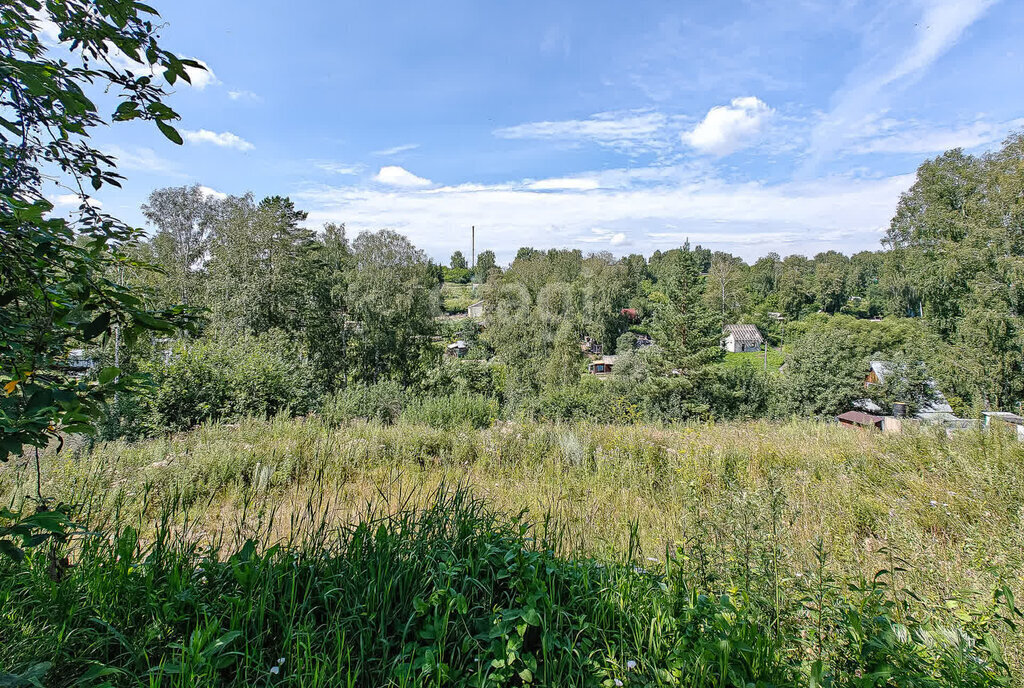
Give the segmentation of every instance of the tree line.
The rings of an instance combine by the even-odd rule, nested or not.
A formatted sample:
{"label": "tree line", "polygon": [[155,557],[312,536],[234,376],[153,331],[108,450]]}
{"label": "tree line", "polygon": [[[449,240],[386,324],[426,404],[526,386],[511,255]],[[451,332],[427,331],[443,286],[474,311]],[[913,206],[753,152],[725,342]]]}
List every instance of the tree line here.
{"label": "tree line", "polygon": [[[137,273],[158,309],[181,303],[201,313],[198,332],[168,344],[191,368],[174,373],[179,381],[205,366],[194,358],[200,341],[210,357],[220,350],[223,371],[263,351],[265,372],[284,368],[302,373],[272,402],[253,402],[255,412],[321,408],[318,400],[388,383],[391,396],[472,394],[498,401],[503,412],[565,419],[660,420],[838,413],[865,394],[862,384],[868,358],[883,358],[901,370],[902,387],[886,391],[913,404],[926,403],[931,376],[962,415],[989,408],[1016,409],[1022,398],[1020,375],[1024,357],[1020,326],[1022,135],[1015,135],[994,153],[975,158],[955,150],[921,165],[915,185],[902,197],[881,249],[847,256],[832,250],[809,257],[771,253],[749,264],[733,254],[690,245],[643,256],[522,247],[508,266],[498,266],[491,250],[478,255],[473,271],[461,251],[439,266],[402,236],[386,229],[348,238],[344,226],[331,224],[316,232],[303,226],[306,215],[285,197],[215,199],[198,186],[154,190],[143,209],[154,233],[133,248],[138,260],[160,268]],[[766,336],[772,357],[725,357],[720,345],[724,324],[755,324]],[[444,283],[460,285],[485,302],[485,319],[445,317]],[[613,376],[600,380],[586,375],[586,348],[616,357]],[[443,357],[446,343],[466,341],[469,355],[453,361]],[[153,361],[153,351],[139,344],[139,361]],[[203,419],[201,412],[170,423],[180,425]],[[148,369],[166,380],[166,365]],[[175,388],[175,395],[189,399],[189,390]],[[215,401],[206,417],[218,415]]]}

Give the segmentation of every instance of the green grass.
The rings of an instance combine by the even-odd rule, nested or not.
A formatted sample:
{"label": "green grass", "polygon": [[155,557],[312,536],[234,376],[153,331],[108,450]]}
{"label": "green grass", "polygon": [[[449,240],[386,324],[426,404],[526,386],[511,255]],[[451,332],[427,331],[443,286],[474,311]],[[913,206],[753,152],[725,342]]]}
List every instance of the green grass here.
{"label": "green grass", "polygon": [[[765,363],[765,355],[762,350],[761,352],[736,352],[738,353],[727,352],[722,360],[721,365],[725,367],[729,367],[752,366],[760,369],[764,367]],[[769,348],[767,359],[768,372],[775,372],[784,364],[784,356],[782,352],[774,348]]]}
{"label": "green grass", "polygon": [[[1024,450],[999,433],[875,435],[812,423],[754,423],[674,428],[503,424],[483,430],[354,424],[334,430],[315,421],[277,420],[202,427],[194,432],[136,445],[115,443],[44,459],[44,491],[82,506],[82,522],[102,536],[78,538],[68,550],[73,565],[63,576],[44,546],[24,563],[0,562],[0,670],[20,675],[38,665],[45,685],[371,685],[611,685],[807,685],[818,675],[822,685],[1016,685],[999,662],[1000,645],[1010,672],[1021,670],[1021,639],[998,617],[1009,615],[1005,591],[1022,595]],[[17,509],[35,481],[29,466],[0,468],[0,494]]]}
{"label": "green grass", "polygon": [[479,299],[474,294],[474,285],[470,284],[461,284],[445,282],[442,287],[441,293],[443,301],[443,308],[446,313],[465,313],[469,306]]}

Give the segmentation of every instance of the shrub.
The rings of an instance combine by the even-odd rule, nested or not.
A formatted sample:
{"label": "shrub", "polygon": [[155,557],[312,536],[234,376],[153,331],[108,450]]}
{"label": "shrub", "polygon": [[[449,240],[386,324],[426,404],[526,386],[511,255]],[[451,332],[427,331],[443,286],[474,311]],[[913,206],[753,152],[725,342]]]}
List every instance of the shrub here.
{"label": "shrub", "polygon": [[406,393],[396,382],[386,381],[370,385],[364,384],[351,385],[331,396],[321,405],[321,413],[326,421],[331,424],[342,424],[358,419],[374,421],[384,424],[391,424],[400,416],[406,399]]}
{"label": "shrub", "polygon": [[462,427],[484,428],[492,425],[498,419],[499,407],[496,399],[479,394],[460,393],[441,397],[420,397],[409,400],[401,413],[402,422],[419,423],[442,429],[454,429]]}
{"label": "shrub", "polygon": [[268,417],[287,409],[297,412],[308,411],[312,378],[311,371],[294,344],[280,331],[273,331],[254,336],[215,337],[179,343],[168,364],[150,366],[157,385],[148,402],[156,429],[178,430],[189,428],[203,421],[242,417],[248,415]]}

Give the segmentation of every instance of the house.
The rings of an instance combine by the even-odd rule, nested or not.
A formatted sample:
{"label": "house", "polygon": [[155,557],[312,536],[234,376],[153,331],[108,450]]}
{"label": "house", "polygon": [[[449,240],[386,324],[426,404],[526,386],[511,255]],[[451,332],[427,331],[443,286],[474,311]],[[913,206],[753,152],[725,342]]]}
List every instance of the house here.
{"label": "house", "polygon": [[836,419],[840,424],[854,427],[867,428],[882,430],[886,419],[883,417],[856,410],[848,411],[837,416]]}
{"label": "house", "polygon": [[484,303],[483,299],[469,305],[467,312],[467,316],[471,318],[482,318],[484,315]]}
{"label": "house", "polygon": [[73,349],[69,351],[67,358],[67,366],[72,374],[83,374],[92,369],[95,365],[94,360],[86,353],[84,349]]}
{"label": "house", "polygon": [[[959,420],[954,413],[952,408],[933,380],[929,379],[927,383],[932,391],[934,398],[920,407],[914,415],[917,419],[928,422],[945,423]],[[884,385],[893,374],[893,365],[886,361],[869,361],[869,371],[864,380],[864,385],[867,390],[876,385]]]}
{"label": "house", "polygon": [[756,326],[748,324],[731,324],[725,326],[724,331],[726,335],[722,342],[722,346],[730,353],[759,351],[764,341],[763,337]]}
{"label": "house", "polygon": [[603,376],[611,373],[617,357],[613,355],[599,357],[588,364],[588,372],[598,376]]}
{"label": "house", "polygon": [[1024,441],[1024,417],[1010,412],[983,412],[984,422],[984,427],[989,428],[996,426],[1010,426],[1014,427],[1018,441]]}
{"label": "house", "polygon": [[463,340],[459,340],[446,346],[446,355],[454,357],[461,358],[465,356],[469,349],[468,343]]}

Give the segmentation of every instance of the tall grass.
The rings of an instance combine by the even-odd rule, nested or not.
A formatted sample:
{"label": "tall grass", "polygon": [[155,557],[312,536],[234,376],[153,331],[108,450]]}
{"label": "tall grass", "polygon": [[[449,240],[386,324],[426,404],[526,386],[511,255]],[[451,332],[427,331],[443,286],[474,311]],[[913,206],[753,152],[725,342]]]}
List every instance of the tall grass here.
{"label": "tall grass", "polygon": [[[216,426],[137,445],[113,443],[45,459],[44,491],[81,504],[84,522],[103,536],[82,540],[65,575],[46,551],[21,566],[0,563],[0,670],[21,674],[49,661],[45,685],[71,685],[91,671],[116,685],[514,685],[530,681],[550,685],[809,685],[998,685],[1021,668],[1022,640],[1003,622],[1012,592],[1020,599],[1024,528],[1024,451],[1001,434],[879,436],[808,423],[663,428],[503,424],[484,430],[356,423],[340,427],[280,419]],[[28,467],[0,471],[0,492],[16,507],[33,477]]]}

